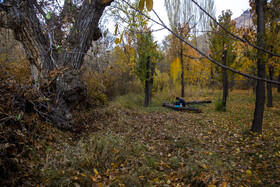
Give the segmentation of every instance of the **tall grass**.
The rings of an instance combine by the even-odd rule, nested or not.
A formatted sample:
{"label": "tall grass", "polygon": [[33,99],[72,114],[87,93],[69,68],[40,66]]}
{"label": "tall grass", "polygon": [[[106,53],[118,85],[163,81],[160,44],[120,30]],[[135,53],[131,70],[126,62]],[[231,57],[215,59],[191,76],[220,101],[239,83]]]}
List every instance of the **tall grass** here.
{"label": "tall grass", "polygon": [[[157,108],[159,111],[163,102],[167,102],[171,103],[175,102],[175,98],[177,97],[181,97],[180,95],[181,91],[181,87],[179,86],[176,86],[172,87],[166,87],[161,91],[152,94],[152,100],[147,109],[152,109],[156,110]],[[124,108],[131,109],[139,109],[143,108],[144,102],[144,92],[142,93],[131,93],[124,95],[116,97],[111,103],[111,105]],[[185,87],[185,97],[183,97],[186,101],[201,100],[211,99],[215,99],[215,95],[210,89],[206,88],[200,88],[199,86],[189,85]]]}

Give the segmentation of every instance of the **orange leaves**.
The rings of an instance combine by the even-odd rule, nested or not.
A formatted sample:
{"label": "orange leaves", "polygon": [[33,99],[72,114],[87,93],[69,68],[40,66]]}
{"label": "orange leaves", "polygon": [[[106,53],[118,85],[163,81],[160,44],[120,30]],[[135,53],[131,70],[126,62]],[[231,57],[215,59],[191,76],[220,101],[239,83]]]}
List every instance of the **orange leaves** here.
{"label": "orange leaves", "polygon": [[120,42],[120,39],[118,38],[115,39],[115,43],[117,46]]}
{"label": "orange leaves", "polygon": [[113,0],[102,0],[103,5],[104,4],[109,2]]}
{"label": "orange leaves", "polygon": [[97,181],[96,177],[90,176],[93,182],[97,182]]}
{"label": "orange leaves", "polygon": [[227,182],[223,182],[221,186],[222,187],[227,187]]}
{"label": "orange leaves", "polygon": [[153,0],[140,0],[139,3],[139,10],[142,12],[144,9],[146,3],[146,7],[148,11],[151,11],[153,8]]}

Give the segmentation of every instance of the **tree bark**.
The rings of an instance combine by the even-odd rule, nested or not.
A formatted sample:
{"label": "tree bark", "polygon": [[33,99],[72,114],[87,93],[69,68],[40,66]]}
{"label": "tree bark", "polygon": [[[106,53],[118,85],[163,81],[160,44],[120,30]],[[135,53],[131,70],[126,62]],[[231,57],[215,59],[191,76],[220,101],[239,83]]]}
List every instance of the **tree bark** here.
{"label": "tree bark", "polygon": [[257,84],[256,83],[257,81],[256,80],[252,80],[252,87],[253,91],[252,89],[254,95],[255,93],[256,95],[256,90]]}
{"label": "tree bark", "polygon": [[[267,107],[273,107],[273,103],[272,88],[272,84],[267,82]],[[273,68],[270,64],[269,66],[269,72],[268,79],[273,80]]]}
{"label": "tree bark", "polygon": [[145,88],[145,96],[144,103],[144,107],[148,107],[150,94],[150,77],[151,79],[150,74],[151,74],[150,71],[151,68],[150,63],[150,56],[148,56],[147,60],[146,69],[146,73]]}
{"label": "tree bark", "polygon": [[[267,83],[267,107],[273,107],[273,103],[272,88],[272,84],[267,82],[266,85]],[[268,66],[268,69],[269,73],[268,78],[269,80],[273,80],[274,68],[270,63]],[[272,59],[273,56],[270,53],[269,57],[270,55],[270,59]],[[273,47],[271,44],[270,48],[271,46],[271,51],[273,51]]]}
{"label": "tree bark", "polygon": [[154,62],[151,66],[151,77],[149,83],[149,104],[151,101],[152,97],[152,93],[154,78],[156,64]]}
{"label": "tree bark", "polygon": [[[258,133],[262,133],[263,116],[265,100],[265,82],[263,81],[258,80],[257,82],[256,93],[256,100],[255,105],[254,118],[252,124],[252,132]],[[267,0],[256,0],[257,16],[257,41],[258,47],[265,48],[265,38],[264,40],[265,32],[265,13],[264,8],[266,1]],[[257,63],[257,73],[258,77],[263,78],[265,78],[265,70],[264,53],[263,51],[258,49],[257,56],[258,56]]]}
{"label": "tree bark", "polygon": [[213,67],[211,64],[211,68],[210,72],[211,70],[210,74],[211,72],[210,76],[211,74],[211,79],[210,86],[212,87],[212,91],[214,91],[214,84],[215,86],[214,77]]}
{"label": "tree bark", "polygon": [[[113,0],[104,3],[100,0],[90,1],[84,0],[81,6],[73,15],[73,26],[68,35],[64,37],[60,21],[65,18],[65,13],[68,9],[69,3],[65,3],[63,10],[59,16],[52,14],[50,19],[46,19],[46,13],[36,0],[27,1],[17,0],[8,0],[1,5],[0,27],[8,28],[14,31],[15,38],[22,43],[26,51],[27,57],[31,65],[33,76],[36,82],[40,79],[44,80],[47,72],[56,68],[65,70],[56,78],[55,99],[52,101],[53,105],[53,121],[59,128],[68,128],[72,110],[86,95],[86,87],[82,82],[80,68],[83,63],[84,56],[90,47],[91,43],[101,37],[101,33],[98,27],[99,20],[103,13],[105,7],[110,5]],[[58,49],[57,44],[62,44]],[[41,17],[45,18],[43,22]]]}
{"label": "tree bark", "polygon": [[180,53],[181,67],[182,71],[181,76],[181,97],[184,97],[185,93],[185,89],[183,88],[185,88],[184,77],[184,63],[183,59],[184,61],[183,56],[183,42],[181,41],[180,40],[181,44],[181,49]]}
{"label": "tree bark", "polygon": [[[280,93],[280,84],[278,84],[277,88],[277,92]],[[278,82],[280,82],[280,73],[278,76]]]}
{"label": "tree bark", "polygon": [[[228,95],[228,80],[227,71],[224,67],[223,69],[223,92],[222,105],[225,110],[226,110],[226,103]],[[222,61],[223,65],[227,66],[226,65],[227,51],[228,50],[224,50],[222,56]]]}

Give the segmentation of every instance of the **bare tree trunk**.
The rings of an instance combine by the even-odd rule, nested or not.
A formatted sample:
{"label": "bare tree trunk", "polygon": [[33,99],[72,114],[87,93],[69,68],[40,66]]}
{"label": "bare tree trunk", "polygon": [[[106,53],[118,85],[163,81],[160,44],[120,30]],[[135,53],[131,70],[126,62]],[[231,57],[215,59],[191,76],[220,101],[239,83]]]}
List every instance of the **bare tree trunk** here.
{"label": "bare tree trunk", "polygon": [[253,94],[256,94],[256,89],[257,83],[256,85],[256,80],[252,80],[252,84]]}
{"label": "bare tree trunk", "polygon": [[[271,83],[267,83],[267,107],[273,107],[273,102],[272,89],[272,85]],[[272,80],[273,78],[273,68],[270,64],[269,67],[269,74],[268,79]]]}
{"label": "bare tree trunk", "polygon": [[[280,84],[278,84],[277,88],[277,92],[280,93]],[[278,82],[280,82],[280,73],[278,76]]]}
{"label": "bare tree trunk", "polygon": [[184,61],[183,56],[183,42],[181,41],[180,40],[181,44],[181,49],[180,54],[181,66],[182,70],[181,77],[181,97],[184,97],[185,93],[184,87],[185,89],[184,76],[184,63],[183,59]]}
{"label": "bare tree trunk", "polygon": [[[226,103],[228,95],[228,80],[227,71],[224,67],[223,69],[223,94],[222,105],[225,110],[226,110]],[[227,66],[226,65],[226,60],[227,54],[227,50],[224,50],[222,56],[222,61],[223,65]]]}
{"label": "bare tree trunk", "polygon": [[152,98],[152,94],[153,84],[155,71],[156,63],[153,63],[151,66],[151,77],[149,83],[149,103],[150,103]]}
{"label": "bare tree trunk", "polygon": [[150,56],[148,56],[147,60],[146,69],[146,73],[145,88],[145,96],[144,103],[144,107],[148,107],[150,94]]}
{"label": "bare tree trunk", "polygon": [[[272,88],[272,84],[267,82],[267,107],[273,107],[273,103]],[[273,80],[274,68],[270,63],[268,66],[269,76],[268,74],[268,79]],[[271,44],[270,48],[271,46],[271,51],[273,51],[273,47]],[[271,60],[273,56],[272,55],[268,55],[270,56],[270,58]]]}
{"label": "bare tree trunk", "polygon": [[211,67],[211,79],[210,86],[212,87],[212,91],[214,91],[214,83],[215,85],[214,78],[214,74],[212,64]]}
{"label": "bare tree trunk", "polygon": [[[265,100],[265,82],[263,81],[259,81],[258,79],[257,83],[256,92],[256,102],[255,106],[254,117],[252,125],[252,132],[261,133],[262,133],[263,116]],[[266,0],[256,0],[257,14],[257,43],[259,47],[264,48],[265,48],[265,38],[264,40],[265,32],[265,14],[264,7],[266,3]],[[265,70],[264,53],[262,50],[258,50],[257,71],[257,76],[261,78],[265,78]]]}
{"label": "bare tree trunk", "polygon": [[246,79],[247,84],[246,82],[248,91],[250,90],[250,85],[251,87],[250,80],[251,79],[247,78]]}

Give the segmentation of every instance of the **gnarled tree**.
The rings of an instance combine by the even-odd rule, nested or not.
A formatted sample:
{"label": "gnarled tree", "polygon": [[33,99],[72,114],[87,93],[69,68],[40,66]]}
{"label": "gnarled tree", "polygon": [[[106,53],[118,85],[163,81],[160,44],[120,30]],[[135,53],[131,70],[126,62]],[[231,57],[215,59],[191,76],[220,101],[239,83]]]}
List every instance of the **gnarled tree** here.
{"label": "gnarled tree", "polygon": [[52,0],[5,0],[0,2],[0,27],[2,27],[13,30],[15,39],[22,43],[26,51],[27,57],[30,63],[32,72],[35,82],[44,79],[48,71],[64,67],[62,73],[55,79],[55,96],[52,102],[52,122],[56,123],[61,128],[71,128],[68,122],[72,119],[71,112],[75,105],[85,97],[86,93],[86,88],[82,82],[80,68],[83,63],[84,56],[90,47],[92,42],[101,37],[101,33],[98,27],[99,21],[103,13],[106,6],[110,5],[113,0],[65,0],[64,2]]}

